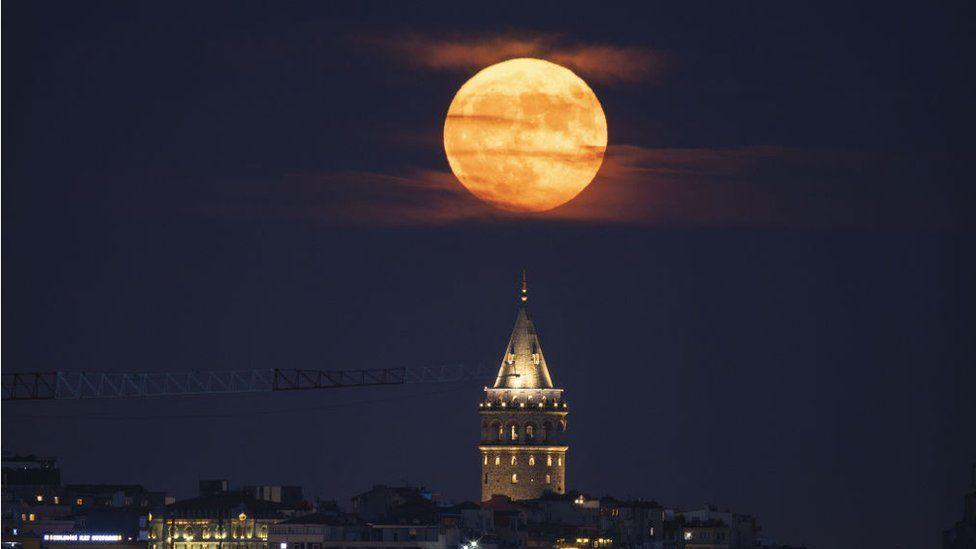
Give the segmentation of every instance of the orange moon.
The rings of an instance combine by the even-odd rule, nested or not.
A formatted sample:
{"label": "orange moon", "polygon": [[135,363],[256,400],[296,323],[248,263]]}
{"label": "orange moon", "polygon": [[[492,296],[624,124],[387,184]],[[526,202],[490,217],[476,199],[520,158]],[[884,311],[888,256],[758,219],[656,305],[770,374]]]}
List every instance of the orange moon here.
{"label": "orange moon", "polygon": [[541,59],[517,58],[492,65],[478,72],[458,90],[449,108],[444,128],[444,147],[452,171],[464,186],[477,197],[499,208],[519,212],[539,212],[553,209],[573,199],[592,181],[601,165],[607,144],[607,122],[599,100],[587,84],[569,69]]}

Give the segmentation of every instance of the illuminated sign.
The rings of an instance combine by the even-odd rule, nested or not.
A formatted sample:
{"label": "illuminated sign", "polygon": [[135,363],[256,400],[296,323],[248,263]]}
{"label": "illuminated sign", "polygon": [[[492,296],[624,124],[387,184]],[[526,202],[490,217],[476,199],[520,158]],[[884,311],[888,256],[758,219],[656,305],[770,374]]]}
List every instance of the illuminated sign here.
{"label": "illuminated sign", "polygon": [[80,533],[65,533],[61,534],[43,534],[43,541],[56,542],[119,542],[123,539],[121,534],[102,534]]}

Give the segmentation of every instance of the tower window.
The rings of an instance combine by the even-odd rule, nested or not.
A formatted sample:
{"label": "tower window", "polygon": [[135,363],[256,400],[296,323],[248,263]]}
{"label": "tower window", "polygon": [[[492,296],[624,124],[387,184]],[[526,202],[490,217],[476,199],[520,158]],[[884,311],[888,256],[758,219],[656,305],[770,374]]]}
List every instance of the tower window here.
{"label": "tower window", "polygon": [[529,462],[528,462],[530,466],[534,466],[535,464],[535,459],[533,455],[530,455],[529,458]]}
{"label": "tower window", "polygon": [[488,463],[488,458],[487,454],[484,454],[483,459],[483,465],[487,465]]}
{"label": "tower window", "polygon": [[547,455],[546,462],[547,460],[547,466],[552,466],[552,457],[551,455]]}
{"label": "tower window", "polygon": [[534,434],[534,426],[530,424],[526,426],[525,431],[526,429],[526,437],[530,439],[533,438]]}
{"label": "tower window", "polygon": [[513,473],[511,482],[515,485],[518,481],[517,473]]}
{"label": "tower window", "polygon": [[551,484],[551,475],[547,474],[546,477],[546,484]]}
{"label": "tower window", "polygon": [[518,439],[517,427],[513,424],[511,427],[511,440],[514,441]]}
{"label": "tower window", "polygon": [[514,454],[511,458],[511,465],[517,465],[517,456],[514,456]]}
{"label": "tower window", "polygon": [[484,475],[484,484],[488,485],[488,475],[486,472]]}
{"label": "tower window", "polygon": [[500,456],[496,456],[494,462],[495,465],[500,465]]}
{"label": "tower window", "polygon": [[562,457],[559,457],[558,460],[558,466],[562,467],[561,466],[563,465],[563,461]]}

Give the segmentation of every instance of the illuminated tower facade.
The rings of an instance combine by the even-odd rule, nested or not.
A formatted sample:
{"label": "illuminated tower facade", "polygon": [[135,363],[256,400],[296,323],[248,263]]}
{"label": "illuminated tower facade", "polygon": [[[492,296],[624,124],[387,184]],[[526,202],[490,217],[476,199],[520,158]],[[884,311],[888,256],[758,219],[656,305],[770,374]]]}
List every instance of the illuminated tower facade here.
{"label": "illuminated tower facade", "polygon": [[482,463],[482,500],[488,500],[494,495],[504,495],[516,500],[539,498],[547,491],[562,494],[566,489],[567,444],[565,438],[568,410],[560,389],[553,385],[534,325],[527,312],[528,292],[523,272],[518,311],[514,328],[502,358],[498,374],[493,386],[485,388],[485,398],[479,405],[481,424],[480,458]]}

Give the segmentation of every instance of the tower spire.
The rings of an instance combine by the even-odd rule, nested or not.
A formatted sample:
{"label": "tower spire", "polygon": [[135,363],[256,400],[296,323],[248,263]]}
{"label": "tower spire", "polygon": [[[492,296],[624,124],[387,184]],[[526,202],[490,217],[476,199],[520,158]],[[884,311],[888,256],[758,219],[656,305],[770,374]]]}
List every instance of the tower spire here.
{"label": "tower spire", "polygon": [[527,285],[526,276],[526,271],[524,268],[522,271],[522,276],[520,298],[520,303],[526,303],[528,299]]}

